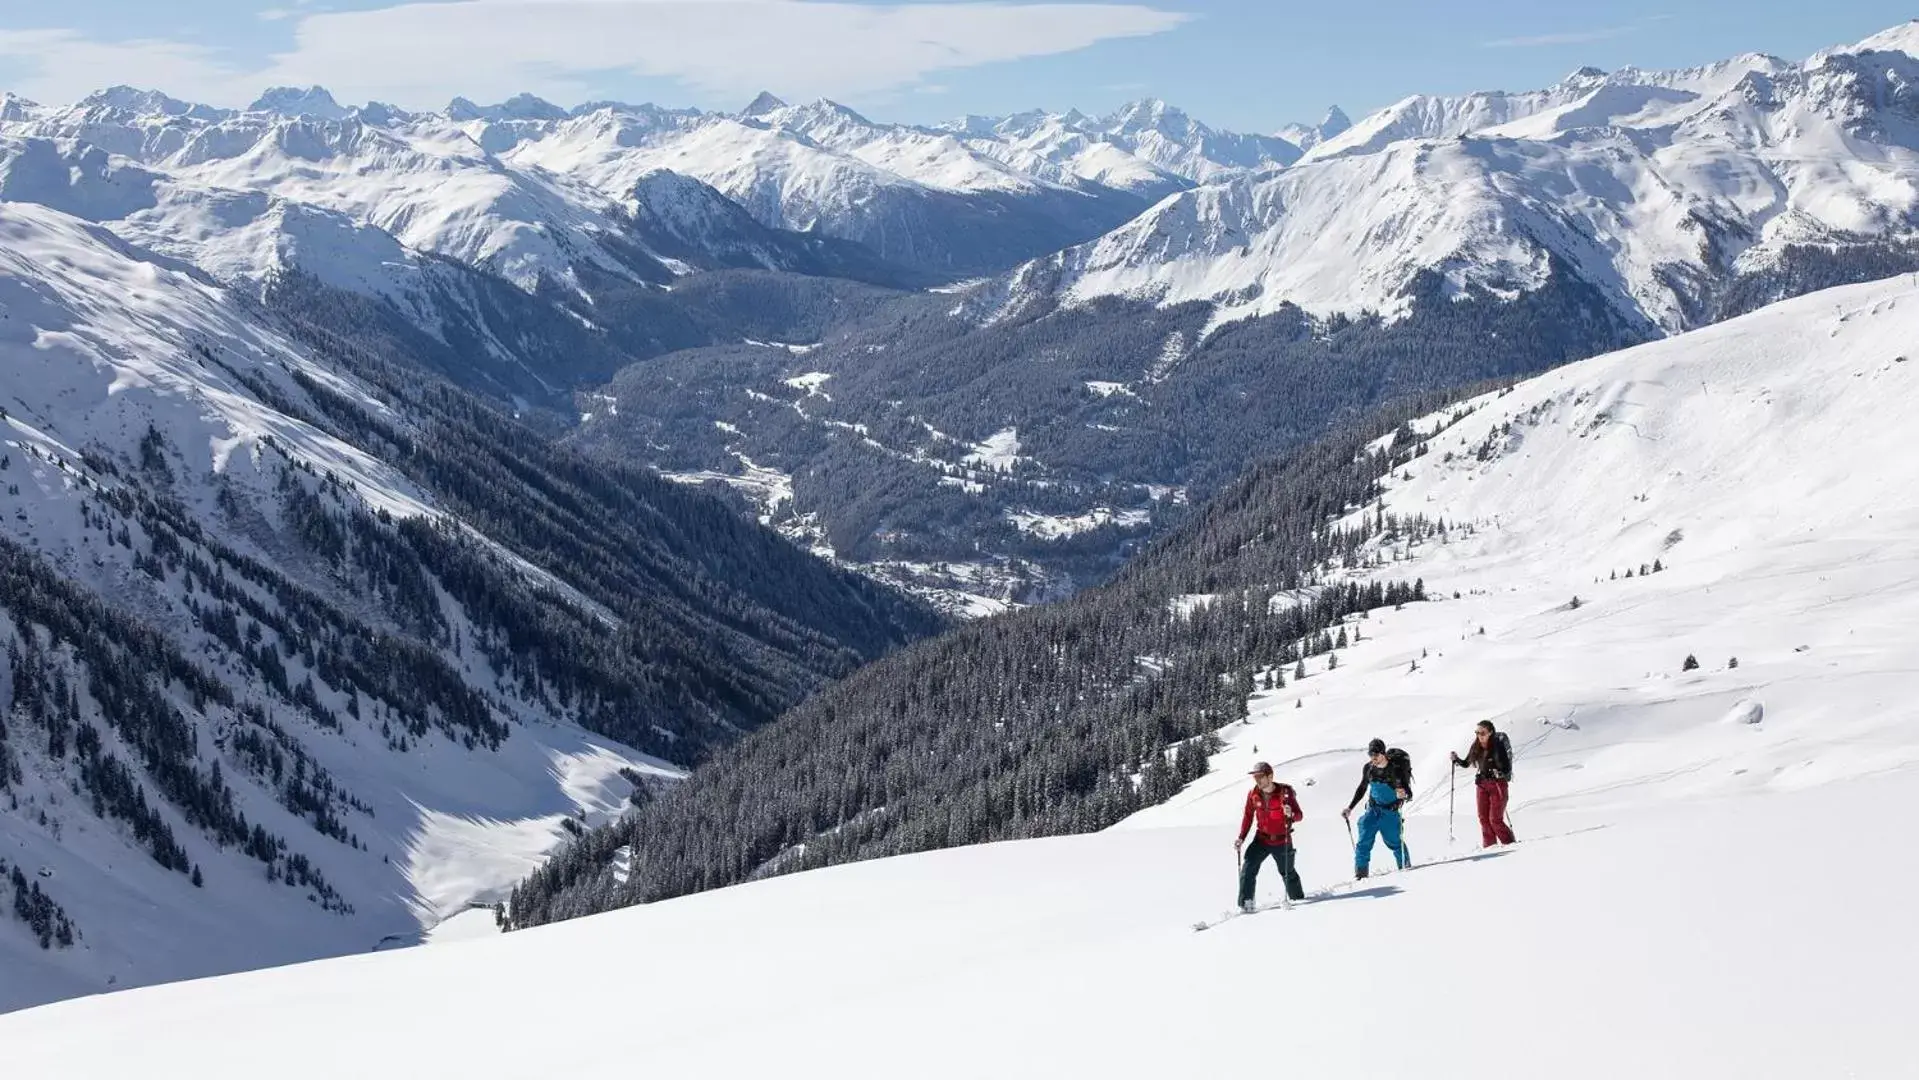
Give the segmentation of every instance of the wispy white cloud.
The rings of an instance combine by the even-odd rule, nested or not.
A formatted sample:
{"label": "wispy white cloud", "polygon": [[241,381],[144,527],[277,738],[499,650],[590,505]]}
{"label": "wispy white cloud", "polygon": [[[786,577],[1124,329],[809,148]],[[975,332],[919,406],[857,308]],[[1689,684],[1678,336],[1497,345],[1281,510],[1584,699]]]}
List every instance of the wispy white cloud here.
{"label": "wispy white cloud", "polygon": [[326,84],[343,101],[383,100],[411,107],[436,107],[457,94],[484,101],[526,90],[564,102],[593,96],[620,76],[671,79],[710,95],[740,95],[768,86],[790,96],[853,97],[920,86],[941,72],[1074,51],[1107,40],[1156,34],[1176,28],[1190,16],[1140,3],[1071,3],[976,0],[879,6],[827,0],[416,0],[369,11],[293,10],[294,46],[262,62],[245,63],[198,45],[159,40],[101,42],[66,30],[0,31],[0,56],[26,63],[34,72],[20,89],[45,101],[67,101],[106,83],[138,83],[215,104],[244,104],[266,85]]}
{"label": "wispy white cloud", "polygon": [[226,74],[218,51],[202,44],[159,39],[137,39],[113,42],[93,41],[74,31],[61,29],[15,30],[0,28],[0,58],[26,64],[35,72],[14,88],[41,102],[58,103],[70,102],[107,85],[131,85],[146,88],[207,88],[220,86]]}
{"label": "wispy white cloud", "polygon": [[1481,43],[1484,48],[1523,48],[1557,46],[1588,43],[1619,38],[1636,32],[1644,26],[1643,22],[1628,25],[1497,39]]}

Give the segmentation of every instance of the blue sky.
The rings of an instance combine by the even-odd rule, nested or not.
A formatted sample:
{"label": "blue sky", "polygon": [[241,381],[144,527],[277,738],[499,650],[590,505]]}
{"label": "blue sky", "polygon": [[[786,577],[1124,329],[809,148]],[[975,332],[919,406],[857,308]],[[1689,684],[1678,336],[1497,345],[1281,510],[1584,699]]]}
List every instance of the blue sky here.
{"label": "blue sky", "polygon": [[490,102],[525,88],[566,105],[601,98],[737,109],[762,87],[795,100],[828,95],[884,119],[920,122],[1035,107],[1101,112],[1140,96],[1162,97],[1216,126],[1267,132],[1286,122],[1313,120],[1334,102],[1356,116],[1409,94],[1542,87],[1579,66],[1684,67],[1754,50],[1796,59],[1824,46],[1853,41],[1915,15],[1910,4],[1884,0],[1762,1],[1729,10],[1725,0],[1596,0],[1575,5],[1558,0],[1314,0],[1054,0],[237,0],[13,0],[0,6],[0,85],[50,103],[70,100],[97,86],[126,82],[216,104],[243,105],[269,82],[323,82],[349,104],[373,98],[413,108],[436,108],[456,94]]}

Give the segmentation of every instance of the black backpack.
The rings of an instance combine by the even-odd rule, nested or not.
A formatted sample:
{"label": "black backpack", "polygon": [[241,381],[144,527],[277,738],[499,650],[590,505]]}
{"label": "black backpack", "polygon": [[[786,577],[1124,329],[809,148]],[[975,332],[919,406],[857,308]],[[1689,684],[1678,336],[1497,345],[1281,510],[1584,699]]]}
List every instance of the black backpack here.
{"label": "black backpack", "polygon": [[1394,778],[1397,787],[1410,793],[1412,789],[1413,778],[1410,755],[1401,748],[1390,748],[1386,753],[1388,770]]}
{"label": "black backpack", "polygon": [[1501,750],[1504,758],[1506,776],[1510,778],[1513,771],[1514,760],[1510,740],[1506,732],[1498,731],[1493,735]]}

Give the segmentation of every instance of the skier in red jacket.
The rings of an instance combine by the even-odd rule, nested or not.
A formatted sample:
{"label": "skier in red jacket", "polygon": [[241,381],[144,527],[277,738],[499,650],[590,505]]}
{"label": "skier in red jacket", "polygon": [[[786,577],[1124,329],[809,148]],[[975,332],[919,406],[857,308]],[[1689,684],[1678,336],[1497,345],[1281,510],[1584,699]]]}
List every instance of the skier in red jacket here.
{"label": "skier in red jacket", "polygon": [[[1304,891],[1295,866],[1295,850],[1292,838],[1292,824],[1304,818],[1294,790],[1290,785],[1275,783],[1271,765],[1260,761],[1251,772],[1256,784],[1247,795],[1238,838],[1235,843],[1235,853],[1243,852],[1239,884],[1238,903],[1242,911],[1253,912],[1256,879],[1262,863],[1270,855],[1278,865],[1288,902],[1303,899]],[[1257,825],[1251,848],[1245,848],[1246,837]]]}

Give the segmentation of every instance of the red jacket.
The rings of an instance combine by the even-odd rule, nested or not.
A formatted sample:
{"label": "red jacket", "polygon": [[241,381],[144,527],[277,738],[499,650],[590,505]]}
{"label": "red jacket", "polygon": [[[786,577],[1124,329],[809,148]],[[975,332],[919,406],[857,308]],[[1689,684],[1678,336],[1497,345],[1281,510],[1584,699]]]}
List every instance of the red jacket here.
{"label": "red jacket", "polygon": [[1292,823],[1302,819],[1303,815],[1294,791],[1288,784],[1276,783],[1270,795],[1263,794],[1256,784],[1247,795],[1238,838],[1243,841],[1256,822],[1258,841],[1270,845],[1290,845]]}

